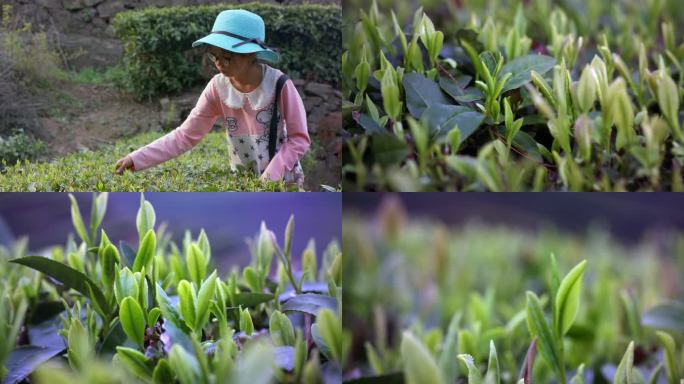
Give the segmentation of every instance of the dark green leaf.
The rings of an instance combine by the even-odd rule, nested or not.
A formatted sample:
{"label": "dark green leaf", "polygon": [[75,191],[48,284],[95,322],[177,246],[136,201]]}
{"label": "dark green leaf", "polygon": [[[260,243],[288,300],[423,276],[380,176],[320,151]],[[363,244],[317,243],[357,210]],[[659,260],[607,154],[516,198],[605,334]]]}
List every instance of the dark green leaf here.
{"label": "dark green leaf", "polygon": [[406,94],[406,101],[407,107],[412,116],[419,119],[428,106],[436,104],[451,104],[438,84],[434,81],[429,79],[422,75],[417,73],[409,73],[404,75],[403,79],[403,83]]}
{"label": "dark green leaf", "polygon": [[530,334],[538,339],[538,343],[539,349],[542,355],[557,374],[564,376],[565,372],[563,367],[561,366],[558,348],[555,342],[552,331],[544,317],[539,300],[534,293],[527,291],[527,321]]}
{"label": "dark green leaf", "polygon": [[381,127],[377,122],[367,115],[362,113],[359,116],[358,122],[361,127],[364,128],[366,134],[370,135],[386,133],[386,130]]}
{"label": "dark green leaf", "polygon": [[485,116],[466,107],[454,105],[433,105],[426,109],[424,116],[427,120],[429,125],[432,137],[436,139],[441,139],[445,137],[452,128],[458,126],[460,132],[461,142],[465,141],[480,126]]}
{"label": "dark green leaf", "polygon": [[504,76],[507,72],[513,74],[508,80],[501,93],[518,88],[531,81],[531,71],[533,70],[542,75],[544,74],[553,68],[556,62],[554,58],[546,55],[529,55],[525,56],[519,57],[505,64],[501,70],[500,74]]}
{"label": "dark green leaf", "polygon": [[94,308],[104,318],[109,311],[106,299],[99,287],[86,275],[62,263],[40,256],[28,256],[11,260],[11,262],[27,266],[45,274],[59,281],[68,288],[72,288],[90,298]]}
{"label": "dark green leaf", "polygon": [[120,253],[123,257],[124,266],[131,266],[135,263],[136,253],[131,246],[127,243],[123,241],[120,241],[119,245]]}
{"label": "dark green leaf", "polygon": [[331,309],[333,311],[337,311],[337,302],[333,297],[316,294],[302,294],[289,299],[282,304],[282,312],[292,311],[296,311],[308,313],[316,316],[319,310],[325,308]]}
{"label": "dark green leaf", "polygon": [[661,304],[654,307],[647,311],[642,317],[642,325],[652,328],[670,330],[680,332],[684,332],[684,304],[682,303],[673,301]]}
{"label": "dark green leaf", "polygon": [[34,370],[42,364],[63,351],[64,347],[50,347],[31,345],[26,345],[16,348],[11,352],[5,362],[5,366],[8,371],[2,383],[15,383],[20,382],[30,375]]}
{"label": "dark green leaf", "polygon": [[381,135],[374,135],[371,146],[376,162],[382,165],[392,165],[404,161],[409,152],[408,145],[393,134],[383,134]]}

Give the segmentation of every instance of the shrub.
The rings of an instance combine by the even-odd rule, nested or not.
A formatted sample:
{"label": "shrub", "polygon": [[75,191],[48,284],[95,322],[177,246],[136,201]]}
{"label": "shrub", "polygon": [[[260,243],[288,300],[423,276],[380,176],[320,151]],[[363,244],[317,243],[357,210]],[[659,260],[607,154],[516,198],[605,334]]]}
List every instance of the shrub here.
{"label": "shrub", "polygon": [[280,68],[294,78],[310,78],[337,83],[339,78],[341,47],[341,10],[339,6],[305,4],[286,6],[256,3],[182,7],[154,8],[118,13],[113,24],[117,35],[124,43],[123,65],[125,72],[120,85],[142,99],[163,92],[177,92],[201,80],[200,63],[204,56],[191,52],[191,43],[210,32],[215,18],[223,10],[234,8],[246,9],[262,16],[266,25],[267,44],[280,49],[282,54]]}
{"label": "shrub", "polygon": [[13,164],[27,160],[32,160],[45,153],[46,149],[44,142],[24,133],[23,130],[18,130],[6,137],[0,137],[0,163],[2,163],[3,167],[7,164]]}
{"label": "shrub", "polygon": [[280,191],[293,189],[281,183],[261,182],[256,174],[247,170],[231,172],[227,162],[225,134],[214,132],[208,134],[200,144],[188,153],[163,164],[141,172],[126,172],[122,175],[114,175],[114,165],[119,158],[159,137],[161,133],[152,132],[138,135],[111,145],[105,145],[93,151],[86,150],[59,158],[50,162],[34,163],[27,161],[6,167],[5,173],[0,174],[0,191],[222,191],[226,190],[247,191]]}
{"label": "shrub", "polygon": [[[407,29],[395,13],[381,12],[375,2],[345,34],[345,51],[342,58],[345,128],[353,136],[345,146],[343,186],[344,190],[452,190],[481,191],[556,190],[589,191],[683,190],[684,144],[681,117],[682,108],[684,47],[665,9],[680,9],[672,18],[681,18],[682,2],[664,1],[642,8],[631,8],[619,1],[610,11],[590,2],[564,7],[542,0],[531,6],[516,2],[489,7],[483,4],[468,19],[467,10],[455,5],[456,23],[449,23],[450,33],[442,30],[421,10],[417,11]],[[591,19],[604,18],[605,22],[588,24],[578,18],[589,7]]]}
{"label": "shrub", "polygon": [[[180,244],[156,224],[154,207],[142,197],[135,223],[139,236],[137,249],[124,242],[112,243],[101,225],[107,208],[107,193],[94,196],[89,225],[85,223],[76,199],[70,196],[72,219],[78,239],[69,236],[64,247],[55,247],[44,256],[26,256],[26,241],[10,249],[0,246],[0,324],[1,338],[0,363],[3,367],[0,377],[7,382],[21,382],[33,373],[30,382],[41,383],[218,383],[304,383],[333,382],[326,370],[339,371],[341,364],[341,319],[338,313],[342,298],[339,246],[331,242],[321,257],[320,269],[316,267],[316,255],[301,258],[302,268],[311,274],[294,270],[291,244],[294,231],[294,217],[290,218],[282,244],[276,242],[274,234],[263,224],[250,249],[252,256],[250,265],[223,275],[213,268],[211,244],[203,230],[195,239],[188,230]],[[271,276],[273,268],[280,272]]]}
{"label": "shrub", "polygon": [[345,288],[344,329],[355,335],[343,377],[369,383],[379,382],[496,384],[503,383],[676,383],[683,377],[684,305],[681,301],[684,290],[679,273],[684,267],[684,233],[672,233],[666,244],[653,239],[626,245],[617,242],[606,233],[594,227],[581,234],[567,234],[548,227],[534,233],[519,229],[474,223],[452,228],[430,219],[409,219],[396,204],[385,204],[376,218],[344,215],[342,246],[346,255],[356,255],[342,259]]}
{"label": "shrub", "polygon": [[32,31],[32,25],[12,17],[12,5],[2,4],[0,11],[1,20],[0,25],[0,135],[12,135],[17,128],[32,134],[38,133],[40,126],[36,119],[57,97],[55,93],[57,82],[65,78],[58,53],[48,47],[46,34],[42,31]]}

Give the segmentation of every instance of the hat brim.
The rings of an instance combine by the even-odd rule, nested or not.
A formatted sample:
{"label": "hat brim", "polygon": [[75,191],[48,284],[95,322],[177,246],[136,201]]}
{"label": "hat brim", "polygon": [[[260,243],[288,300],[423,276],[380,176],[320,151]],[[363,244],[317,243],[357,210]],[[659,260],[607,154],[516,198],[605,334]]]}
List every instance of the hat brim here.
{"label": "hat brim", "polygon": [[196,41],[192,45],[193,48],[206,44],[218,47],[227,51],[243,54],[256,53],[258,59],[265,61],[272,64],[276,64],[279,60],[279,54],[270,49],[265,49],[254,43],[249,43],[243,44],[235,48],[233,46],[242,42],[242,40],[221,34],[210,34]]}

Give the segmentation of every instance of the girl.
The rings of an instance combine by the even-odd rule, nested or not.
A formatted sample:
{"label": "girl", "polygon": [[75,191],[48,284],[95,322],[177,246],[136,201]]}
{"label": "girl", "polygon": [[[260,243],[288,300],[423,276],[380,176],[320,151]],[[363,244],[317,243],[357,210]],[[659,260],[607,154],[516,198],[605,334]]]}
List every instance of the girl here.
{"label": "girl", "polygon": [[182,125],[173,131],[117,161],[116,172],[120,174],[126,170],[139,171],[153,166],[180,155],[193,147],[208,133],[219,116],[226,129],[231,168],[235,169],[237,165],[249,166],[261,175],[261,179],[280,180],[302,186],[304,177],[299,161],[310,145],[304,106],[294,84],[279,71],[263,63],[277,63],[279,55],[264,44],[265,34],[264,22],[260,16],[244,10],[226,10],[218,15],[210,34],[193,43],[193,47],[204,45],[208,47],[207,54],[220,73],[213,77],[202,93],[195,107]]}

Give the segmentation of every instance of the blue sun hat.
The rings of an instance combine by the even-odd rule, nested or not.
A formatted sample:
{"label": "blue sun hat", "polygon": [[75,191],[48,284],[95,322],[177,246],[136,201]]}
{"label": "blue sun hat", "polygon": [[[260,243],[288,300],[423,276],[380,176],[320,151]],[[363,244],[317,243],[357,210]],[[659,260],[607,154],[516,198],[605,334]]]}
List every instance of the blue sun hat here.
{"label": "blue sun hat", "polygon": [[272,64],[278,63],[279,55],[272,49],[265,45],[265,27],[263,19],[257,14],[244,10],[227,10],[222,12],[217,16],[210,34],[194,42],[191,47],[195,47],[205,44],[213,45],[228,51],[242,54],[257,53],[257,58]]}

